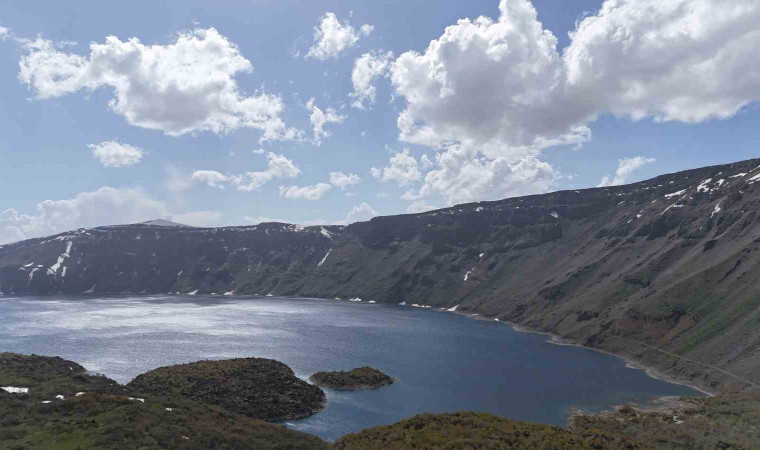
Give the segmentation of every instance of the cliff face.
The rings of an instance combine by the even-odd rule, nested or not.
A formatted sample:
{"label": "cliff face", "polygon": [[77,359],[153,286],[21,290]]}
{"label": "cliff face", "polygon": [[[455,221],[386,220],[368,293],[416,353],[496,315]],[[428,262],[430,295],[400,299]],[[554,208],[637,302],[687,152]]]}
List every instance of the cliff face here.
{"label": "cliff face", "polygon": [[760,159],[666,175],[631,185],[562,192],[463,205],[419,214],[381,217],[347,226],[303,227],[273,222],[249,227],[201,228],[167,226],[166,222],[92,228],[0,246],[0,290],[8,294],[87,293],[202,293],[359,298],[368,301],[429,305],[508,320],[565,337],[590,346],[612,351],[654,366],[672,376],[717,391],[728,383],[747,388],[760,381],[760,216]]}

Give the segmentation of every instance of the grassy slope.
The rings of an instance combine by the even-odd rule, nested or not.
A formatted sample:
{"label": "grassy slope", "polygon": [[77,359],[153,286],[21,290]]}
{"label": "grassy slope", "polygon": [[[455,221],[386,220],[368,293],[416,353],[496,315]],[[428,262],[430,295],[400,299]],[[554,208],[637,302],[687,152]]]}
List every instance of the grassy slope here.
{"label": "grassy slope", "polygon": [[647,447],[672,450],[701,449],[753,449],[760,448],[760,393],[742,393],[706,398],[682,398],[678,406],[661,408],[655,412],[624,407],[613,413],[605,413],[597,415],[582,415],[574,417],[571,421],[574,430],[584,432],[594,429],[601,429],[612,434],[625,437],[640,442]]}

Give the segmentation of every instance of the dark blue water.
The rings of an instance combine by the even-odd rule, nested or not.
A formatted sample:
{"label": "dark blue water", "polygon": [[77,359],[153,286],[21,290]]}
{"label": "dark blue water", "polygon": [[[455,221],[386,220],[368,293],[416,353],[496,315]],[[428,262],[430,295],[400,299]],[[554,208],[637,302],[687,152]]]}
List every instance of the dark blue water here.
{"label": "dark blue water", "polygon": [[418,413],[464,410],[486,411],[515,419],[564,425],[570,407],[597,410],[628,401],[642,401],[659,395],[700,395],[694,390],[648,377],[643,371],[627,368],[623,360],[586,349],[550,344],[546,336],[516,332],[503,323],[475,320],[448,312],[399,306],[312,299],[192,297],[146,297],[76,298],[68,297],[22,298],[0,297],[0,351],[62,356],[124,383],[143,372],[161,366],[198,360],[253,356],[282,360],[304,379],[316,371],[346,369],[370,364],[397,379],[396,384],[373,391],[343,392],[328,391],[327,409],[305,420],[288,422],[287,426],[332,440],[344,434],[377,425],[391,423]]}

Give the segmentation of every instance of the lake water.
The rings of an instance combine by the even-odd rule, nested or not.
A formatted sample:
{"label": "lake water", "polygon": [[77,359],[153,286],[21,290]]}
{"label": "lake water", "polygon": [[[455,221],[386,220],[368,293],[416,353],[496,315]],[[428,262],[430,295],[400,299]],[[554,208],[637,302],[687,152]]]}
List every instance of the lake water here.
{"label": "lake water", "polygon": [[627,368],[624,360],[589,350],[551,344],[546,336],[513,331],[507,324],[478,320],[447,312],[394,305],[359,303],[314,299],[135,296],[99,298],[51,297],[0,297],[0,351],[57,356],[76,361],[89,369],[124,383],[152,368],[197,360],[255,356],[281,360],[304,378],[319,370],[349,369],[370,364],[397,379],[396,384],[373,391],[343,392],[327,391],[328,402],[325,410],[309,418],[286,423],[291,428],[315,434],[329,440],[371,426],[392,423],[418,413],[469,410],[485,411],[515,419],[564,425],[570,408],[597,410],[628,401],[642,401],[659,395],[700,395],[695,390],[651,378],[640,370]]}

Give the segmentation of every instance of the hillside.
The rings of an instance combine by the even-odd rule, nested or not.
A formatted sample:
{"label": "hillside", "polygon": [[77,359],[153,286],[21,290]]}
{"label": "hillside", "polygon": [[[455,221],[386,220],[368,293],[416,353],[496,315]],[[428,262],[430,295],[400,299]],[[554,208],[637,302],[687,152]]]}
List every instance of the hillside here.
{"label": "hillside", "polygon": [[760,251],[760,159],[669,174],[630,185],[561,192],[462,205],[424,213],[383,217],[347,226],[302,226],[274,223],[243,227],[203,228],[141,224],[92,228],[0,246],[0,291],[11,295],[62,293],[71,294],[154,293],[307,296],[427,305],[511,321],[633,359],[683,381],[717,392],[729,385],[743,390],[760,382]]}

